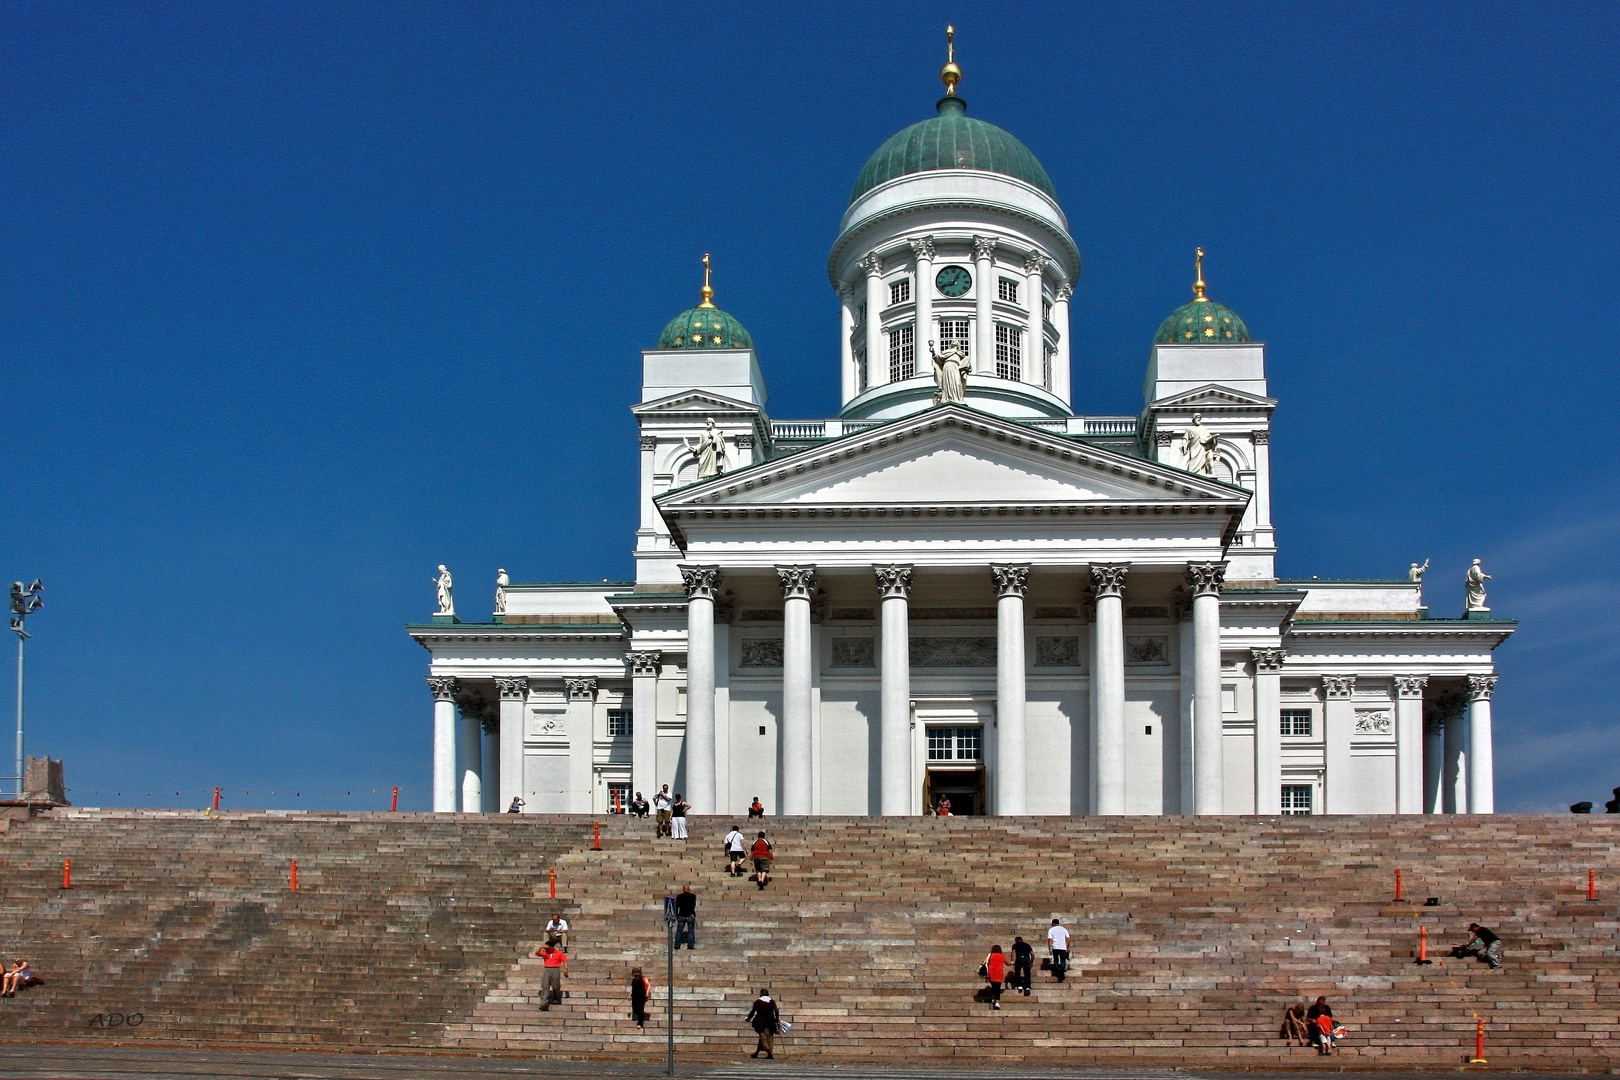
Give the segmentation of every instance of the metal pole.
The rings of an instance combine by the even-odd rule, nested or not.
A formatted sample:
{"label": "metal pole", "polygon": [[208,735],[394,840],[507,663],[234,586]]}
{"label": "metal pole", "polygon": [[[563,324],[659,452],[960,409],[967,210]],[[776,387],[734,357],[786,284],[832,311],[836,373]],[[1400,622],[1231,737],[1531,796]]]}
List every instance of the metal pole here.
{"label": "metal pole", "polygon": [[20,801],[24,793],[24,646],[26,635],[19,633],[18,640],[17,691],[16,713],[17,719],[16,742],[16,756],[17,796]]}
{"label": "metal pole", "polygon": [[671,1077],[675,1076],[675,1043],[673,1002],[674,990],[675,922],[667,922],[667,942],[668,946],[667,965],[667,1075]]}

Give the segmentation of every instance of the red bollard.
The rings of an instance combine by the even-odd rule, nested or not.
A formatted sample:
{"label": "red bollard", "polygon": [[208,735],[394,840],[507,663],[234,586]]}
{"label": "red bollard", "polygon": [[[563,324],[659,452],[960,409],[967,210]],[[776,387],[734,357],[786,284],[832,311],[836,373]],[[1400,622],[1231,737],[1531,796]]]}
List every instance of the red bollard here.
{"label": "red bollard", "polygon": [[556,872],[554,867],[549,869],[549,895],[551,899],[556,899]]}
{"label": "red bollard", "polygon": [[615,787],[612,792],[613,800],[613,806],[612,813],[617,814],[622,813],[619,790]]}
{"label": "red bollard", "polygon": [[1478,1018],[1476,1032],[1476,1048],[1474,1057],[1469,1060],[1469,1064],[1487,1064],[1484,1054],[1484,1044],[1485,1022],[1483,1018]]}
{"label": "red bollard", "polygon": [[298,867],[297,860],[292,860],[290,870],[290,891],[296,893],[298,890]]}
{"label": "red bollard", "polygon": [[1395,869],[1395,893],[1394,900],[1397,902],[1404,902],[1403,874],[1401,869]]}
{"label": "red bollard", "polygon": [[592,850],[597,851],[602,850],[601,846],[600,831],[600,823],[593,821],[593,837]]}
{"label": "red bollard", "polygon": [[1588,869],[1587,898],[1588,901],[1595,901],[1597,897],[1595,881],[1595,869]]}
{"label": "red bollard", "polygon": [[1420,928],[1420,941],[1419,945],[1418,956],[1415,963],[1421,965],[1427,965],[1432,963],[1427,957],[1427,950],[1428,934],[1426,925]]}
{"label": "red bollard", "polygon": [[391,803],[390,812],[398,812],[398,806],[399,786],[394,786],[392,789]]}
{"label": "red bollard", "polygon": [[65,858],[63,861],[63,868],[62,889],[72,889],[71,878],[71,859]]}
{"label": "red bollard", "polygon": [[213,790],[212,804],[212,808],[216,813],[219,809],[221,796],[221,787],[215,786]]}

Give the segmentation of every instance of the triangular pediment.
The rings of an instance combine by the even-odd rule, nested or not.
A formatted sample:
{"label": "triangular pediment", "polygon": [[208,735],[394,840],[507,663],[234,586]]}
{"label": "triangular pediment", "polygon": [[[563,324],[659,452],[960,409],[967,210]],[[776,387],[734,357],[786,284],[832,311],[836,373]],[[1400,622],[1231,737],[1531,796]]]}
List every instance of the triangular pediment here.
{"label": "triangular pediment", "polygon": [[687,390],[648,402],[644,402],[631,407],[631,412],[638,417],[653,415],[735,415],[740,414],[759,415],[762,411],[757,405],[703,390]]}
{"label": "triangular pediment", "polygon": [[1211,408],[1249,408],[1269,411],[1275,407],[1277,400],[1213,383],[1152,402],[1151,408],[1155,411],[1198,407]]}
{"label": "triangular pediment", "polygon": [[1243,506],[1249,493],[1220,482],[958,406],[945,406],[682,488],[657,499],[666,511],[692,507],[835,507],[1077,505],[1135,503]]}

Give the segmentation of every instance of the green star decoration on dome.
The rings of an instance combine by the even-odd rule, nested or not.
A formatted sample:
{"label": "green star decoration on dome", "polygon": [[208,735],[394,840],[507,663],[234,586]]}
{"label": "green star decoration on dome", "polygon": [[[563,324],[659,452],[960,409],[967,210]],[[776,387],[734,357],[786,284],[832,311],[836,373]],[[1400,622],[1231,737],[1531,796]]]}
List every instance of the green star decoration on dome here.
{"label": "green star decoration on dome", "polygon": [[703,255],[704,277],[700,304],[679,314],[668,323],[660,335],[657,349],[739,349],[754,348],[751,336],[734,317],[715,306],[712,301],[714,293],[710,280],[711,266],[709,253]]}
{"label": "green star decoration on dome", "polygon": [[1155,344],[1234,344],[1250,342],[1252,338],[1244,321],[1231,309],[1205,296],[1206,287],[1202,274],[1203,248],[1196,248],[1194,299],[1176,310],[1162,322],[1154,338]]}

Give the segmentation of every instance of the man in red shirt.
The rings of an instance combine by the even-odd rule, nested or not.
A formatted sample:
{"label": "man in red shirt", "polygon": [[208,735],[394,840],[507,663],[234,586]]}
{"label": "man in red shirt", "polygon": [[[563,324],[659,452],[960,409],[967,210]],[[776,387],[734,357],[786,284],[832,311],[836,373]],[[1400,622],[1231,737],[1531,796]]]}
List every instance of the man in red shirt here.
{"label": "man in red shirt", "polygon": [[548,1011],[552,1004],[560,1004],[562,1000],[561,979],[566,974],[567,956],[562,950],[547,942],[533,954],[544,962],[541,987],[542,993],[541,1011]]}
{"label": "man in red shirt", "polygon": [[757,883],[759,889],[763,890],[769,880],[769,872],[771,868],[773,855],[773,847],[768,841],[764,832],[760,831],[752,845],[750,851]]}

